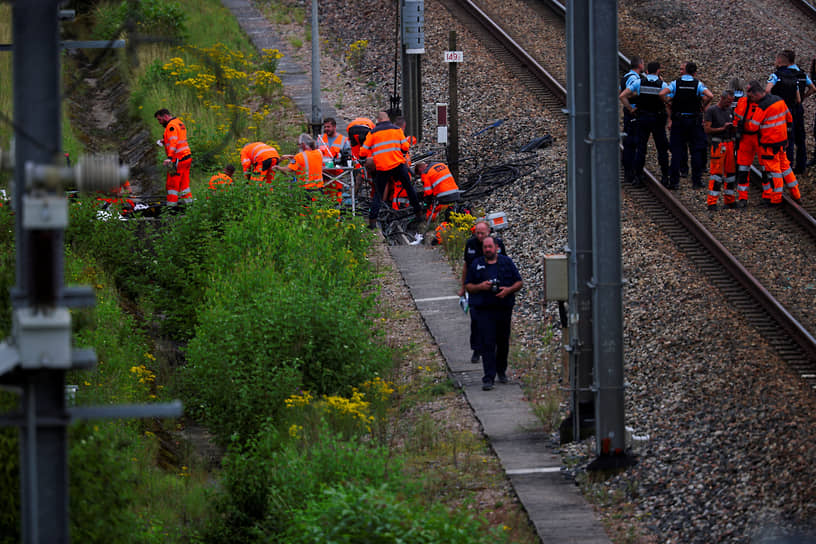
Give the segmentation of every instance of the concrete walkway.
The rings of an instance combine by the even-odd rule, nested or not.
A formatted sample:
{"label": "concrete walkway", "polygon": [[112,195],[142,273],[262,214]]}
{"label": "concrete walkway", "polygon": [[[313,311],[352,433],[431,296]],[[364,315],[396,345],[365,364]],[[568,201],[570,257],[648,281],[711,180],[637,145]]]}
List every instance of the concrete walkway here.
{"label": "concrete walkway", "polygon": [[[516,492],[544,543],[610,544],[601,524],[574,484],[560,475],[560,457],[548,450],[547,437],[523,396],[520,385],[512,380],[507,384],[496,383],[495,390],[481,391],[481,365],[470,364],[471,351],[468,340],[470,321],[458,306],[458,282],[442,252],[422,245],[412,246],[391,246],[390,251],[412,295],[418,310],[446,359],[450,374],[462,388]],[[283,48],[268,22],[249,0],[222,0],[223,5],[229,8],[257,48]],[[305,68],[285,57],[281,61],[279,72],[285,91],[304,113],[308,122],[311,116],[311,77]],[[323,103],[323,117],[335,116],[334,109]],[[512,378],[512,360],[507,375]]]}
{"label": "concrete walkway", "polygon": [[[274,32],[270,24],[251,0],[222,0],[222,4],[230,10],[242,29],[249,35],[251,41],[258,51],[267,48],[285,51],[285,47],[279,36]],[[295,61],[287,55],[280,59],[276,73],[282,80],[286,95],[290,97],[297,106],[304,114],[306,123],[310,123],[312,108],[311,83],[311,71]],[[336,110],[328,103],[321,99],[321,112],[323,118],[336,117]],[[345,124],[337,130],[344,133]]]}
{"label": "concrete walkway", "polygon": [[462,388],[514,488],[544,543],[610,543],[599,520],[580,494],[576,486],[560,474],[560,457],[551,452],[547,445],[548,438],[523,395],[520,384],[512,380],[512,360],[508,370],[509,384],[497,384],[493,391],[481,391],[482,366],[470,363],[469,331],[470,319],[459,309],[457,292],[459,283],[441,250],[418,246],[391,246],[390,251],[411,293],[419,312],[443,353],[453,378]]}

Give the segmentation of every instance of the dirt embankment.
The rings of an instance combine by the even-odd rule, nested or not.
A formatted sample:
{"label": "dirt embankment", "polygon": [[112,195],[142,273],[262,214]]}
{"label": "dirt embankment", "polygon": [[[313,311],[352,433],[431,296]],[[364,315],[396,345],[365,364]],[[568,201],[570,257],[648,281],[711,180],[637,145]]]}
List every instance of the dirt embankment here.
{"label": "dirt embankment", "polygon": [[152,140],[150,132],[141,119],[131,113],[130,92],[114,55],[97,53],[91,56],[79,50],[72,50],[66,58],[65,74],[66,103],[74,133],[83,145],[86,153],[116,152],[122,163],[130,166],[131,176],[130,180],[134,194],[152,194],[160,188],[160,177],[157,171],[157,146]]}

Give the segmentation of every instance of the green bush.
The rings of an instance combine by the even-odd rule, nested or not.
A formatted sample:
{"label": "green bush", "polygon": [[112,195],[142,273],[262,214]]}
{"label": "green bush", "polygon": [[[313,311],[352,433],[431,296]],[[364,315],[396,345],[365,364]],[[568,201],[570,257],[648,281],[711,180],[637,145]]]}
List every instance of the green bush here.
{"label": "green bush", "polygon": [[187,35],[186,23],[187,15],[184,8],[180,3],[166,0],[125,0],[118,4],[104,5],[97,9],[95,16],[96,24],[91,35],[98,39],[117,39],[124,33],[132,33],[172,40],[183,40]]}
{"label": "green bush", "polygon": [[507,542],[498,531],[486,529],[485,525],[464,514],[448,512],[442,505],[430,506],[400,498],[392,486],[367,487],[351,484],[324,488],[320,496],[309,502],[305,509],[296,513],[282,541],[286,544],[323,544],[329,542],[339,544],[355,544],[364,542],[370,544],[470,544]]}
{"label": "green bush", "polygon": [[[144,268],[147,251],[144,243],[138,232],[137,222],[122,221],[118,219],[118,209],[112,209],[105,219],[99,217],[100,203],[93,197],[84,197],[70,203],[69,209],[69,225],[66,230],[65,241],[73,254],[89,257],[104,270],[105,275],[113,280],[116,288],[132,299],[137,299],[144,288]],[[93,274],[88,278],[93,282]]]}
{"label": "green bush", "polygon": [[[338,223],[336,214],[318,207],[305,210],[291,203],[296,194],[268,197],[249,204],[241,221],[227,225],[222,243],[214,249],[206,290],[194,300],[199,306],[196,333],[186,349],[188,363],[183,372],[188,407],[206,422],[223,444],[235,433],[247,438],[256,432],[265,418],[276,414],[283,408],[283,400],[300,386],[319,395],[350,391],[352,386],[371,378],[391,361],[386,349],[371,341],[371,310],[374,299],[362,295],[372,274],[364,255],[368,237],[357,224]],[[276,187],[275,195],[285,192],[283,187]]]}
{"label": "green bush", "polygon": [[[212,543],[255,542],[276,542],[292,521],[294,514],[316,498],[324,487],[346,483],[364,486],[377,485],[401,475],[401,462],[390,457],[386,449],[355,441],[345,441],[329,435],[317,442],[281,441],[271,422],[242,450],[236,448],[225,457],[222,486],[214,502],[217,513],[213,518],[205,540]],[[412,484],[403,481],[400,486],[410,491]]]}
{"label": "green bush", "polygon": [[69,460],[71,540],[75,542],[92,543],[130,542],[137,527],[137,519],[131,509],[136,483],[140,478],[135,465],[125,452],[132,447],[133,436],[116,424],[107,423],[91,424],[85,423],[71,427],[69,434],[70,447]]}

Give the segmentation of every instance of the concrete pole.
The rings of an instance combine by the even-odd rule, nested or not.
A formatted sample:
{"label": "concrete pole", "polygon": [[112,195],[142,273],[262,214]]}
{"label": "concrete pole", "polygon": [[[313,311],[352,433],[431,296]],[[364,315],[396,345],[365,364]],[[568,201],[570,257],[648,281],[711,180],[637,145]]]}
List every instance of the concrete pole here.
{"label": "concrete pole", "polygon": [[406,121],[406,128],[405,133],[416,137],[418,141],[422,141],[422,96],[421,73],[421,56],[417,54],[408,54],[403,51],[402,62],[403,71],[402,78],[402,91],[404,110],[403,114]]}
{"label": "concrete pole", "polygon": [[592,293],[589,285],[592,277],[592,165],[590,160],[591,148],[588,140],[590,132],[589,45],[589,0],[574,0],[567,3],[567,103],[569,117],[567,178],[568,184],[569,321],[569,341],[572,435],[574,440],[580,440],[580,430],[584,421],[592,421],[594,417],[593,396],[591,391],[593,366]]}
{"label": "concrete pole", "polygon": [[[459,154],[458,115],[458,90],[457,63],[453,62],[449,63],[449,95],[448,118],[448,140],[447,157],[449,168],[454,179],[459,181],[459,172],[458,168]],[[457,35],[455,31],[449,31],[449,51],[456,51]]]}
{"label": "concrete pole", "polygon": [[619,168],[620,164],[618,113],[617,0],[590,0],[590,71],[592,164],[593,184],[592,197],[593,219],[593,321],[597,447],[597,454],[623,454],[625,449],[622,330],[622,283]]}
{"label": "concrete pole", "polygon": [[312,107],[311,122],[312,134],[316,137],[321,133],[322,125],[321,95],[320,80],[320,52],[319,35],[318,12],[318,0],[312,0],[311,25],[312,59]]}
{"label": "concrete pole", "polygon": [[[63,235],[61,231],[27,231],[23,228],[22,199],[25,189],[25,164],[30,161],[40,164],[58,164],[61,147],[60,51],[57,0],[30,0],[13,2],[13,40],[15,147],[14,199],[17,248],[15,302],[19,306],[32,306],[45,313],[53,309],[57,302],[58,290],[63,285]],[[67,419],[64,395],[64,371],[26,372],[21,379],[22,392],[22,407],[26,414],[26,421],[20,432],[22,536],[25,543],[68,542],[68,516]],[[64,423],[40,424],[41,419]]]}

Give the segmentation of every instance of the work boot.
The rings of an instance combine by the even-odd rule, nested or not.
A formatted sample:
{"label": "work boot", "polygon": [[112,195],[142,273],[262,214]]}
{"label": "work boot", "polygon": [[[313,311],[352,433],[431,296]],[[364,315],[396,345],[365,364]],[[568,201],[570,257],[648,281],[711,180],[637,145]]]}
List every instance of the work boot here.
{"label": "work boot", "polygon": [[717,204],[712,204],[707,207],[709,212],[714,212],[718,211],[719,208],[718,208]]}
{"label": "work boot", "polygon": [[472,364],[478,364],[480,359],[480,355],[479,354],[475,349],[472,354],[471,361]]}
{"label": "work boot", "polygon": [[746,208],[748,203],[746,199],[742,199],[737,202],[737,207],[741,209]]}
{"label": "work boot", "polygon": [[726,208],[729,209],[735,209],[737,208],[737,204],[736,202],[732,202],[725,205]]}

